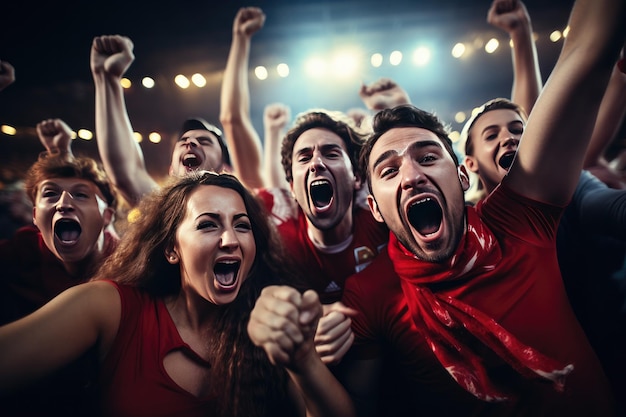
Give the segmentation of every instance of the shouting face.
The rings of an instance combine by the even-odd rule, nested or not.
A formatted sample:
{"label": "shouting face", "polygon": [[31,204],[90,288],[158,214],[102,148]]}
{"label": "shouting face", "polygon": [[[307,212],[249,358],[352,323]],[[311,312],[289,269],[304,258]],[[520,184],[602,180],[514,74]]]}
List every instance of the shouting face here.
{"label": "shouting face", "polygon": [[327,129],[321,128],[312,128],[302,133],[295,142],[292,153],[293,154],[291,190],[311,225],[319,230],[330,230],[340,225],[351,229],[351,214],[354,191],[360,187],[360,182],[355,176],[352,164],[346,150],[345,144],[341,137]]}
{"label": "shouting face", "polygon": [[102,249],[103,241],[103,229],[112,221],[113,209],[109,208],[104,197],[96,185],[92,181],[76,178],[52,178],[41,182],[38,186],[33,211],[33,222],[40,230],[45,244],[54,255],[65,263],[76,263],[86,259]]}
{"label": "shouting face", "polygon": [[203,129],[196,129],[185,132],[179,139],[175,145],[172,155],[170,170],[170,175],[182,176],[191,171],[198,170],[205,170],[219,172],[223,165],[222,159],[223,157],[221,148],[217,137],[213,133]]}
{"label": "shouting face", "polygon": [[175,246],[166,253],[168,261],[173,264],[180,264],[182,287],[194,292],[214,304],[219,305],[230,303],[235,299],[243,282],[247,278],[256,255],[256,248],[250,220],[243,199],[236,191],[212,185],[205,185],[195,189],[189,196],[185,215],[176,233]]}
{"label": "shouting face", "polygon": [[467,168],[478,175],[487,192],[491,192],[502,180],[508,171],[514,159],[524,128],[524,122],[521,116],[513,110],[507,109],[497,109],[486,112],[476,119],[470,131],[468,140],[472,140],[472,155],[467,155],[464,162]]}
{"label": "shouting face", "polygon": [[401,243],[420,259],[432,262],[441,262],[449,258],[454,252],[464,232],[464,191],[470,185],[464,168],[458,168],[438,137],[432,131],[415,127],[403,127],[390,129],[376,141],[369,157],[368,168],[371,178],[371,194],[368,198],[369,205],[375,218],[381,222],[385,222]]}

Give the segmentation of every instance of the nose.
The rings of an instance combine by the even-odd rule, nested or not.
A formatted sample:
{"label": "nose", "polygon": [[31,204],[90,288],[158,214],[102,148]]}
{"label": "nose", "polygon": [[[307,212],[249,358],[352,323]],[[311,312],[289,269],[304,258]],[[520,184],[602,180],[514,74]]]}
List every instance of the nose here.
{"label": "nose", "polygon": [[229,228],[223,231],[221,235],[220,242],[220,248],[232,250],[238,247],[238,240],[235,231]]}
{"label": "nose", "polygon": [[185,139],[184,144],[185,145],[192,147],[197,147],[198,145],[198,144],[195,138],[194,138],[189,137]]}
{"label": "nose", "polygon": [[503,148],[507,148],[511,147],[512,148],[517,147],[519,143],[519,139],[514,137],[511,133],[501,142],[501,147]]}
{"label": "nose", "polygon": [[309,168],[310,172],[315,172],[325,170],[325,165],[322,158],[321,154],[317,152],[315,152],[312,157],[310,162],[310,166]]}
{"label": "nose", "polygon": [[501,137],[500,143],[502,148],[517,146],[519,143],[519,138],[518,138],[507,128],[503,128],[500,133]]}
{"label": "nose", "polygon": [[62,191],[62,192],[56,205],[56,210],[60,212],[63,212],[73,210],[73,198],[71,194],[70,193],[66,191]]}
{"label": "nose", "polygon": [[424,173],[419,164],[411,159],[407,161],[405,160],[400,167],[401,185],[403,189],[407,189],[414,188],[421,184],[425,183],[426,179]]}

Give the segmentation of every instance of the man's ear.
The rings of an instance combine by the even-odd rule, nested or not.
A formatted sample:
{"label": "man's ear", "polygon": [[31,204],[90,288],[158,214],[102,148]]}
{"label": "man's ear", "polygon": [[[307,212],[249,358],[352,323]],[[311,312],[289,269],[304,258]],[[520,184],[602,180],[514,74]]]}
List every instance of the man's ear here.
{"label": "man's ear", "polygon": [[33,224],[38,227],[37,224],[36,218],[37,212],[36,206],[32,208],[33,213],[32,217],[33,221]]}
{"label": "man's ear", "polygon": [[170,264],[176,264],[180,261],[178,255],[174,249],[170,248],[167,248],[164,253],[167,260]]}
{"label": "man's ear", "polygon": [[296,202],[297,200],[294,191],[293,182],[293,178],[290,182],[289,180],[289,186],[290,192],[292,196],[292,197]]}
{"label": "man's ear", "polygon": [[363,186],[363,182],[360,177],[360,176],[355,174],[354,190],[357,191],[361,190],[362,186]]}
{"label": "man's ear", "polygon": [[373,195],[369,194],[367,197],[367,202],[371,212],[376,221],[381,222],[379,223],[384,223],[384,220],[378,208],[377,202],[376,201],[373,196]]}
{"label": "man's ear", "polygon": [[467,191],[469,189],[470,183],[469,176],[466,169],[465,165],[459,165],[457,169],[458,171],[458,176],[462,186],[463,190],[463,191]]}

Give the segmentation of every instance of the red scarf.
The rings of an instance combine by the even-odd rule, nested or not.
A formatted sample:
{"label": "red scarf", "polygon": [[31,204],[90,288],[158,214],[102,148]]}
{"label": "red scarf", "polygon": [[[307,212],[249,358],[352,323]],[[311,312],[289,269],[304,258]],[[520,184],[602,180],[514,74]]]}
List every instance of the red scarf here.
{"label": "red scarf", "polygon": [[430,291],[429,284],[459,280],[457,288],[472,285],[472,278],[497,267],[502,255],[495,237],[479,218],[474,209],[468,209],[468,228],[455,254],[447,263],[430,263],[419,260],[398,241],[394,234],[390,234],[388,250],[396,272],[400,277],[402,288],[415,324],[420,329],[437,358],[458,384],[478,398],[487,401],[505,401],[509,395],[488,376],[488,363],[503,361],[525,378],[542,378],[552,382],[557,390],[563,391],[565,376],[573,370],[573,365],[565,366],[522,343],[493,319],[475,308],[451,296]]}

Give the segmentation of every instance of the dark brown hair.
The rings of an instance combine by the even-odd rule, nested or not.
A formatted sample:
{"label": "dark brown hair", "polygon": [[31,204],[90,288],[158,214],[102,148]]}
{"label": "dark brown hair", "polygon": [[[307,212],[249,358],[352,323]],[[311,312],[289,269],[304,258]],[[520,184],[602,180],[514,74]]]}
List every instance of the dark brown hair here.
{"label": "dark brown hair", "polygon": [[281,151],[281,160],[287,182],[292,182],[292,154],[295,143],[302,133],[313,128],[324,128],[340,136],[346,145],[347,153],[353,166],[354,173],[358,178],[363,178],[359,169],[358,159],[361,148],[364,142],[365,136],[356,126],[353,119],[342,113],[337,111],[320,110],[312,110],[299,114],[294,121],[294,125],[287,133],[282,142]]}
{"label": "dark brown hair", "polygon": [[187,199],[191,192],[200,186],[211,185],[234,190],[242,197],[249,217],[256,246],[256,256],[250,274],[243,283],[235,300],[230,304],[216,307],[210,341],[213,356],[212,371],[215,377],[214,394],[222,416],[246,416],[279,415],[291,404],[286,396],[287,374],[270,363],[264,351],[253,345],[248,336],[247,325],[250,313],[261,291],[265,286],[275,284],[288,284],[301,289],[296,269],[284,254],[283,247],[264,207],[234,176],[206,171],[195,171],[181,178],[171,177],[165,187],[144,197],[138,206],[139,218],[131,224],[121,239],[118,248],[103,264],[94,279],[111,279],[119,283],[137,287],[157,298],[175,295],[181,290],[180,265],[173,265],[166,261],[165,250],[173,246],[177,230],[185,214]]}
{"label": "dark brown hair", "polygon": [[371,151],[374,145],[381,136],[388,131],[394,128],[409,127],[416,127],[425,129],[434,133],[443,143],[445,148],[452,157],[456,165],[459,164],[457,156],[453,148],[452,142],[448,136],[449,132],[448,127],[434,114],[420,109],[410,104],[405,104],[392,108],[383,110],[379,112],[374,116],[372,128],[373,132],[368,138],[361,151],[359,163],[361,171],[365,173],[368,187],[371,191],[371,178],[368,168],[368,162]]}

